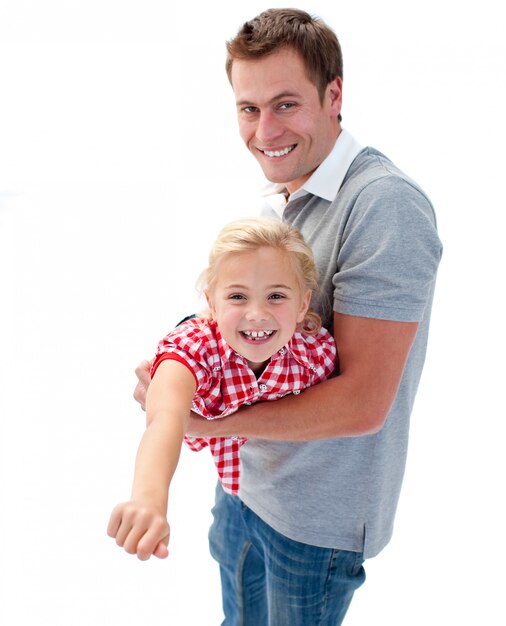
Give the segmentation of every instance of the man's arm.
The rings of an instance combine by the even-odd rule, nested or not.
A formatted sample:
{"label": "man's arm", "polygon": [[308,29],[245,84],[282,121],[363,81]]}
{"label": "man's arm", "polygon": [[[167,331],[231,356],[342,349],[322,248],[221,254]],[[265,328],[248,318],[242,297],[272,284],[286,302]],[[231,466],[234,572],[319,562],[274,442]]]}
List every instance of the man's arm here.
{"label": "man's arm", "polygon": [[244,408],[225,419],[209,421],[196,417],[190,417],[189,433],[196,436],[230,436],[234,435],[271,440],[304,441],[338,437],[347,437],[373,434],[381,429],[396,395],[406,361],[418,327],[417,322],[398,322],[351,316],[334,313],[334,333],[339,355],[340,375],[306,390],[299,396],[289,395],[277,401],[260,403]]}

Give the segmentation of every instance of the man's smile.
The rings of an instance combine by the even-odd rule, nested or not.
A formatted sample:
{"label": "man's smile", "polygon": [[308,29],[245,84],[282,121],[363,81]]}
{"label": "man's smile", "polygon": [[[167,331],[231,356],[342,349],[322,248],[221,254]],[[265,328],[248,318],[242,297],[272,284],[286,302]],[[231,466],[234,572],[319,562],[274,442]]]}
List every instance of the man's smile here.
{"label": "man's smile", "polygon": [[265,150],[260,149],[261,152],[265,155],[271,158],[284,156],[290,153],[297,145],[298,144],[293,144],[284,148],[274,150],[264,149]]}

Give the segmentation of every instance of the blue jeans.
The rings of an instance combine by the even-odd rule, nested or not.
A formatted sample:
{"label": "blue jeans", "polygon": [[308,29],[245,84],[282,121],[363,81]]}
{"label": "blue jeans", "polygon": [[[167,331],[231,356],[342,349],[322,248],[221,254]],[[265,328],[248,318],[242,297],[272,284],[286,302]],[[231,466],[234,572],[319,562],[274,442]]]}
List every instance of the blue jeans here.
{"label": "blue jeans", "polygon": [[226,494],[218,484],[213,512],[214,520],[209,533],[211,555],[218,561],[220,568],[225,619],[221,626],[340,626],[349,606],[354,592],[365,580],[362,553],[316,547],[291,540],[277,532],[265,523],[238,498]]}

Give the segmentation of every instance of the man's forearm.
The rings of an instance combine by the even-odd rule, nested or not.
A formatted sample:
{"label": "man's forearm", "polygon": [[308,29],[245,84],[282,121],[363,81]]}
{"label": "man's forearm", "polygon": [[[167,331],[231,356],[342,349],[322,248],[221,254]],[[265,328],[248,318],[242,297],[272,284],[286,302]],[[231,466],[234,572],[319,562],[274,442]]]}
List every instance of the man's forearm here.
{"label": "man's forearm", "polygon": [[251,438],[286,441],[306,441],[339,437],[350,437],[374,434],[382,428],[395,397],[417,328],[417,322],[397,322],[349,316],[335,313],[334,318],[334,332],[339,354],[340,375],[303,391],[300,395],[289,395],[278,400],[260,403],[240,409],[237,413],[226,418],[210,421],[193,418],[189,422],[190,435],[223,437],[236,435]]}
{"label": "man's forearm", "polygon": [[378,402],[371,403],[368,399],[355,392],[344,377],[337,377],[305,390],[301,395],[289,395],[275,401],[262,402],[242,408],[238,412],[223,419],[209,420],[194,416],[190,418],[188,434],[196,436],[215,437],[239,436],[272,440],[297,441],[306,441],[338,437],[360,436],[377,432],[382,426],[390,405],[386,406]]}

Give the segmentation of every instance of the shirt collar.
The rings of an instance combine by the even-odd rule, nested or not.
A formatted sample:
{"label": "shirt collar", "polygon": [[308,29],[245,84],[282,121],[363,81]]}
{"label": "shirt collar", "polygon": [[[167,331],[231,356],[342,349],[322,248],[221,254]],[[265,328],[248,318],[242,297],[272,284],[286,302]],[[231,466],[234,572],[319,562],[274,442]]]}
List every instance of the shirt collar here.
{"label": "shirt collar", "polygon": [[215,320],[211,320],[210,325],[212,326],[215,333],[221,362],[230,361],[232,355],[237,354],[229,345],[223,338],[220,331],[218,326]]}
{"label": "shirt collar", "polygon": [[288,197],[288,193],[284,185],[277,183],[269,183],[265,188],[263,194],[266,203],[281,217],[288,202],[307,194],[311,194],[332,202],[335,198],[352,162],[363,148],[345,128],[339,135],[332,150],[303,186]]}

